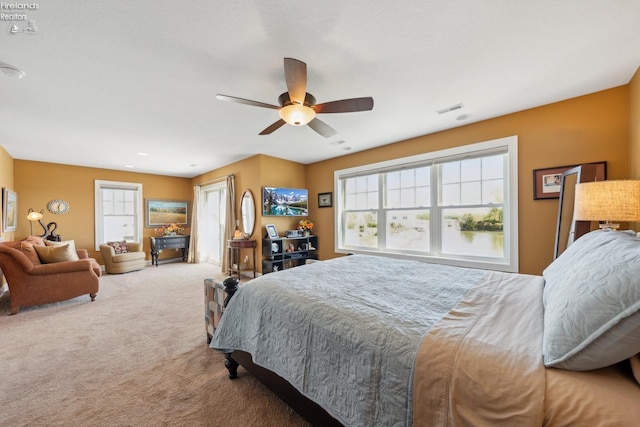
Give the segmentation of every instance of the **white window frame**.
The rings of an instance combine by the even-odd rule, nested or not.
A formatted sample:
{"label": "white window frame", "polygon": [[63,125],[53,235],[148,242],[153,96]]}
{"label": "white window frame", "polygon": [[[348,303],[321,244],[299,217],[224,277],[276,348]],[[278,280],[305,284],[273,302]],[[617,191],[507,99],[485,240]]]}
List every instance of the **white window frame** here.
{"label": "white window frame", "polygon": [[102,180],[95,180],[94,191],[95,213],[95,250],[100,251],[99,245],[104,243],[104,231],[102,190],[107,188],[111,189],[116,188],[128,190],[133,190],[137,191],[137,201],[136,208],[138,213],[135,223],[135,234],[138,238],[134,241],[140,243],[143,237],[144,212],[143,205],[143,187],[141,183],[122,182]]}
{"label": "white window frame", "polygon": [[[518,234],[518,136],[510,136],[503,138],[466,145],[438,151],[340,170],[334,171],[334,190],[336,207],[334,211],[336,227],[334,233],[335,253],[358,253],[408,259],[466,267],[487,269],[511,272],[518,272],[519,265]],[[343,246],[342,218],[344,197],[340,180],[350,176],[380,173],[401,167],[430,162],[434,163],[442,163],[446,158],[461,159],[466,155],[474,155],[480,152],[484,152],[488,155],[492,152],[506,151],[506,157],[504,168],[504,204],[503,208],[504,222],[504,258],[498,261],[488,258],[479,259],[472,257],[444,255],[437,253],[430,255],[419,255],[383,250],[374,250],[347,248]],[[439,232],[439,224],[431,230]],[[435,189],[436,185],[432,182],[431,186]]]}

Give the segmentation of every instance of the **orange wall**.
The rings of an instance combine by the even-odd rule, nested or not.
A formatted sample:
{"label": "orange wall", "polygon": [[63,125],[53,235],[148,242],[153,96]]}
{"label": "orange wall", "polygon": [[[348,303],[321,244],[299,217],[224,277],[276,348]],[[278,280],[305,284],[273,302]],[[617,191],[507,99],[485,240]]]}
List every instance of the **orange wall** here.
{"label": "orange wall", "polygon": [[299,188],[306,188],[306,165],[265,155],[259,154],[196,177],[191,181],[194,185],[228,175],[233,173],[235,182],[236,198],[235,209],[237,218],[240,218],[240,201],[244,190],[251,190],[256,208],[256,223],[251,238],[257,240],[257,271],[261,272],[262,237],[265,235],[265,224],[274,224],[280,235],[284,235],[284,230],[296,229],[299,218],[261,216],[262,186],[273,186]]}
{"label": "orange wall", "polygon": [[[629,85],[620,87],[476,123],[450,130],[420,137],[334,159],[307,165],[307,180],[312,200],[320,192],[333,191],[333,171],[346,168],[514,135],[518,135],[519,193],[519,227],[520,273],[539,274],[552,261],[558,203],[557,199],[533,200],[533,189],[532,170],[542,168],[602,161],[607,161],[609,180],[629,177],[629,106]],[[318,208],[314,201],[309,216],[318,223],[319,248],[320,258],[324,259],[338,256],[334,251],[334,209]]]}
{"label": "orange wall", "polygon": [[[95,213],[94,192],[94,180],[105,180],[139,183],[143,184],[143,197],[155,199],[193,200],[190,179],[103,169],[72,166],[52,163],[14,160],[14,174],[15,190],[18,195],[18,206],[20,214],[14,239],[21,239],[30,234],[30,223],[25,219],[29,208],[39,211],[44,209],[43,223],[56,222],[58,226],[56,232],[65,240],[75,240],[77,247],[87,249],[102,264],[100,253],[95,251],[95,237],[94,221]],[[70,203],[70,211],[62,215],[54,215],[46,209],[48,202],[53,199],[64,199]],[[150,245],[148,237],[154,236],[155,228],[144,228],[144,247],[148,260]],[[33,224],[34,234],[43,234],[42,228],[37,222]],[[173,254],[163,253],[160,258]]]}

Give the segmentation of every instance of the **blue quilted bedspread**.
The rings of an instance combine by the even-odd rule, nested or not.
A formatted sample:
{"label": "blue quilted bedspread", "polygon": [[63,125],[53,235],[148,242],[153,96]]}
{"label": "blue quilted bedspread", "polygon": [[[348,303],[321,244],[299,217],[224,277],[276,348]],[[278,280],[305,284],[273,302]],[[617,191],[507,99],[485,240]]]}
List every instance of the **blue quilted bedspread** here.
{"label": "blue quilted bedspread", "polygon": [[430,328],[458,303],[465,293],[487,275],[486,271],[361,255],[354,255],[315,263],[262,276],[242,286],[232,299],[211,342],[211,348],[244,350],[252,355],[253,361],[285,378],[302,393],[319,404],[346,426],[408,426],[412,424],[412,373],[418,347]]}

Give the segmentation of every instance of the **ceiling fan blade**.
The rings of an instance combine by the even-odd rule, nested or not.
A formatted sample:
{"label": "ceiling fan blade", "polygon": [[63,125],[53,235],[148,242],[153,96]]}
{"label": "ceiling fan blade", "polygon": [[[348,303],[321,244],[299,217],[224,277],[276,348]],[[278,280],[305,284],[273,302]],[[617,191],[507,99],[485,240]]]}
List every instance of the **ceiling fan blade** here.
{"label": "ceiling fan blade", "polygon": [[281,107],[273,105],[256,101],[225,95],[219,94],[215,96],[219,100],[226,101],[243,104],[253,106],[266,108],[273,109],[278,109]]}
{"label": "ceiling fan blade", "polygon": [[355,98],[339,100],[315,105],[311,107],[319,114],[322,113],[339,113],[354,112],[372,110],[373,108],[374,102],[372,97],[362,97],[360,98]]}
{"label": "ceiling fan blade", "polygon": [[286,123],[284,120],[280,119],[259,133],[259,135],[266,135],[270,134],[281,127]]}
{"label": "ceiling fan blade", "polygon": [[316,118],[315,118],[307,124],[316,132],[325,138],[329,138],[333,136],[337,133],[333,128],[324,122]]}
{"label": "ceiling fan blade", "polygon": [[304,104],[306,94],[307,74],[307,68],[306,63],[293,58],[284,58],[284,72],[289,96],[292,102],[300,104]]}

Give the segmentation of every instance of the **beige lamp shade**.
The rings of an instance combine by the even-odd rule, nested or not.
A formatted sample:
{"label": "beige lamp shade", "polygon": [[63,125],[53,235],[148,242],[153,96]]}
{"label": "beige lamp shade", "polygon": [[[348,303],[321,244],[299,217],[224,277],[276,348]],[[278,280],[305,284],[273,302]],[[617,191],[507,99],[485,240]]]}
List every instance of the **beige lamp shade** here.
{"label": "beige lamp shade", "polygon": [[43,216],[41,213],[34,211],[30,210],[28,214],[27,219],[30,221],[34,221],[39,220],[43,218]]}
{"label": "beige lamp shade", "polygon": [[604,221],[608,222],[615,221],[631,222],[640,221],[640,180],[612,180],[610,181],[601,181],[580,183],[575,186],[575,197],[574,220],[597,221]]}

